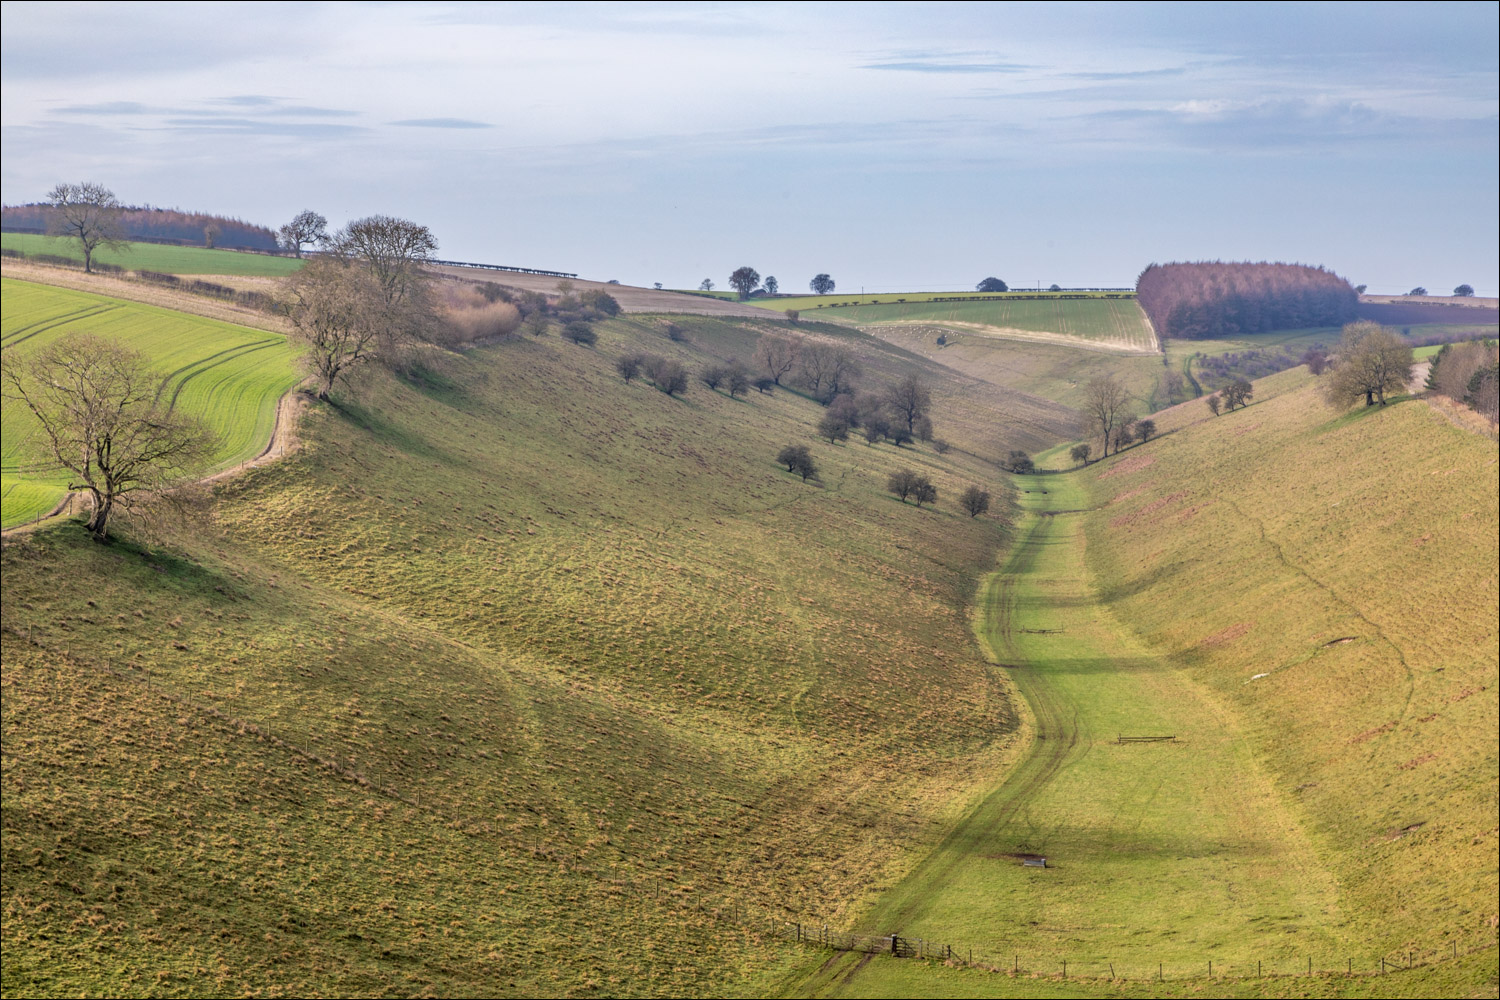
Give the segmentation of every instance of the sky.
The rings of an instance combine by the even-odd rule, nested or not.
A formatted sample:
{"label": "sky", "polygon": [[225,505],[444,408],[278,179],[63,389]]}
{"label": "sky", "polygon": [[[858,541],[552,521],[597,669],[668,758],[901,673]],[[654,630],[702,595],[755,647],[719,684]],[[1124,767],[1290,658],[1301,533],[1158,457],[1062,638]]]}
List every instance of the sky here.
{"label": "sky", "polygon": [[1481,296],[1500,293],[1500,54],[1500,4],[1300,4],[547,4],[4,3],[0,46],[0,197],[8,204],[39,200],[58,181],[104,182],[125,202],[213,212],[275,227],[310,207],[339,225],[375,212],[429,225],[444,258],[576,272],[588,278],[691,288],[748,264],[792,292],[825,271],[846,291],[966,289],[991,274],[1015,286],[1130,286],[1146,264],[1180,259],[1281,260],[1324,265],[1377,293],[1472,285]]}

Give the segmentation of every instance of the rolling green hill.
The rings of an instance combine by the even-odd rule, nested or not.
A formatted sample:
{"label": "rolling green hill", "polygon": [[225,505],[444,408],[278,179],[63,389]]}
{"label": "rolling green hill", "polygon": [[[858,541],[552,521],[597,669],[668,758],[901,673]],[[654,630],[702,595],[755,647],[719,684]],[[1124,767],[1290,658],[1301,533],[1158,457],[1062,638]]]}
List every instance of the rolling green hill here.
{"label": "rolling green hill", "polygon": [[[1001,491],[992,467],[968,455],[814,440],[817,405],[789,391],[734,399],[696,384],[678,399],[614,374],[614,356],[644,347],[696,365],[753,347],[753,328],[684,317],[689,343],[673,343],[649,320],[601,324],[598,351],[546,337],[435,358],[418,385],[376,374],[359,395],[308,411],[300,453],[220,485],[210,520],[180,524],[156,548],[94,545],[70,522],[8,541],[3,550],[4,764],[4,981],[6,994],[265,992],[395,993],[689,993],[743,990],[783,953],[770,934],[779,918],[815,905],[850,909],[916,862],[977,783],[1015,749],[1018,729],[1006,683],[972,653],[966,599],[1004,538],[1003,520],[963,516],[951,498],[971,481]],[[887,472],[905,463],[930,472],[941,493],[936,509],[903,504],[883,492]],[[786,441],[807,442],[823,472],[806,484],[772,460]],[[845,329],[868,353],[869,379],[919,362]]]}
{"label": "rolling green hill", "polygon": [[[95,261],[134,270],[148,270],[183,275],[232,275],[276,277],[294,273],[304,262],[296,258],[235,251],[138,242],[130,242],[124,252],[101,249],[95,253]],[[82,263],[82,255],[74,242],[62,237],[6,232],[0,235],[0,247],[29,255],[50,255],[64,257]]]}
{"label": "rolling green hill", "polygon": [[[211,510],[153,541],[96,545],[71,521],[8,540],[1,550],[3,985],[6,995],[267,993],[565,995],[904,995],[1325,994],[1363,990],[1366,979],[1205,980],[1200,961],[1289,972],[1315,952],[1318,969],[1493,946],[1495,913],[1495,448],[1412,403],[1340,417],[1321,407],[1300,368],[1259,382],[1255,405],[1214,420],[1199,400],[1161,412],[1161,438],[1076,472],[1008,478],[992,464],[1010,445],[1036,452],[1073,437],[1072,378],[1118,365],[1146,382],[1161,360],[1023,343],[1028,395],[1006,380],[1004,354],[962,370],[941,351],[832,324],[763,321],[679,316],[686,341],[669,340],[655,317],[600,322],[596,350],[543,336],[413,359],[403,379],[383,371],[304,416],[299,453],[217,485]],[[614,358],[645,349],[690,366],[749,356],[766,332],[834,340],[859,355],[867,388],[915,371],[931,382],[944,452],[813,438],[818,405],[789,388],[735,399],[695,381],[681,398],[615,374]],[[786,942],[788,920],[966,943],[999,967],[1013,945],[1028,955],[1021,978],[880,957],[866,963]],[[1485,991],[1494,963],[1465,958],[1378,983],[1397,995]],[[921,510],[884,492],[886,475],[906,465],[933,476],[939,502]],[[822,474],[806,484],[772,460],[787,442],[807,444]],[[953,500],[971,482],[996,494],[991,516],[968,519]],[[1122,748],[1115,735],[1171,730],[1181,743]],[[1130,978],[1052,981],[1061,959],[1091,976]],[[1023,869],[1016,854],[1044,852],[1052,870]],[[1171,982],[1142,983],[1159,961]]]}
{"label": "rolling green hill", "polygon": [[[253,457],[265,447],[273,429],[278,400],[299,380],[295,365],[296,350],[282,336],[165,309],[51,286],[0,278],[3,313],[0,336],[7,363],[76,330],[116,339],[149,355],[168,377],[165,386],[175,397],[174,405],[203,418],[219,439],[212,468],[223,469]],[[66,479],[41,451],[40,429],[27,409],[7,402],[3,410],[3,462],[0,522],[8,528],[50,510],[65,493]]]}

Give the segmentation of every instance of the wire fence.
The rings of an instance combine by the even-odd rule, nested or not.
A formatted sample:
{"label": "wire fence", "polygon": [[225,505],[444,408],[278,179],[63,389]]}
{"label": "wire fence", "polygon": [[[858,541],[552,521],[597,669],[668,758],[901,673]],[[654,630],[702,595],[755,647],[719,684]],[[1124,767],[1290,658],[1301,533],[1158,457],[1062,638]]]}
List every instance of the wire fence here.
{"label": "wire fence", "polygon": [[1432,947],[1412,947],[1379,955],[1278,957],[1269,961],[1244,959],[1229,961],[1205,957],[1200,963],[1188,964],[1179,960],[1151,962],[1137,956],[1118,962],[1095,958],[1080,959],[1030,953],[1019,946],[1003,955],[936,940],[898,934],[872,935],[837,931],[826,923],[795,921],[786,921],[778,930],[779,937],[805,947],[918,960],[1017,976],[1150,982],[1271,978],[1280,977],[1376,976],[1439,964],[1496,948],[1500,940],[1462,944],[1456,938]]}

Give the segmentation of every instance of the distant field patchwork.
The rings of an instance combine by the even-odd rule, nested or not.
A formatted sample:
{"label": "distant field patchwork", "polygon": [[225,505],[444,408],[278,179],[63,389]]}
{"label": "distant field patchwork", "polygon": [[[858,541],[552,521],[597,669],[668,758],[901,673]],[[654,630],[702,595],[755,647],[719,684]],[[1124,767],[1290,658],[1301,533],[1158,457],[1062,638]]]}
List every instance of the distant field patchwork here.
{"label": "distant field patchwork", "polygon": [[[0,341],[7,364],[71,332],[86,332],[117,339],[149,355],[167,376],[163,390],[175,395],[175,405],[204,419],[220,439],[214,465],[222,469],[252,457],[269,441],[278,401],[297,381],[296,351],[283,336],[168,310],[50,286],[0,278],[3,318],[0,322]],[[66,480],[36,450],[39,429],[29,412],[11,400],[3,404],[3,443],[0,451],[0,521],[5,527],[24,522],[51,508],[63,496]]]}
{"label": "distant field patchwork", "polygon": [[956,302],[913,301],[839,307],[814,313],[818,318],[837,319],[862,325],[925,323],[967,329],[1052,334],[1144,350],[1156,350],[1156,340],[1143,313],[1133,299],[1108,299],[1097,297],[1081,299],[995,298]]}
{"label": "distant field patchwork", "polygon": [[[205,248],[133,242],[125,252],[101,250],[95,254],[96,261],[133,270],[149,270],[182,275],[232,275],[283,276],[299,270],[305,262],[296,258]],[[6,232],[0,235],[0,247],[30,255],[44,254],[65,257],[81,262],[82,254],[72,241],[61,237]]]}

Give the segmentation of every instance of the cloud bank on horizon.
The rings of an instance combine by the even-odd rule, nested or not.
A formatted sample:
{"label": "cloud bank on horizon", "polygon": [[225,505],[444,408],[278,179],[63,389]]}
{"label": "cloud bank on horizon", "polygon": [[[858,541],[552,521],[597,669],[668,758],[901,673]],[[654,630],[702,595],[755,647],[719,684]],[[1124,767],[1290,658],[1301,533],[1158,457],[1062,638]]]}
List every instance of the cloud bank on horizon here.
{"label": "cloud bank on horizon", "polygon": [[587,276],[687,288],[748,263],[794,290],[823,270],[847,289],[963,288],[992,273],[1014,284],[1128,285],[1147,262],[1172,259],[1281,259],[1324,264],[1378,291],[1470,284],[1490,296],[1500,290],[1497,10],[1495,4],[1383,5],[1352,12],[1344,5],[1025,5],[587,4],[7,5],[0,63],[0,194],[9,203],[39,199],[58,180],[101,180],[127,201],[221,212],[274,225],[311,206],[338,222],[380,211],[431,225],[447,257],[578,271]]}

